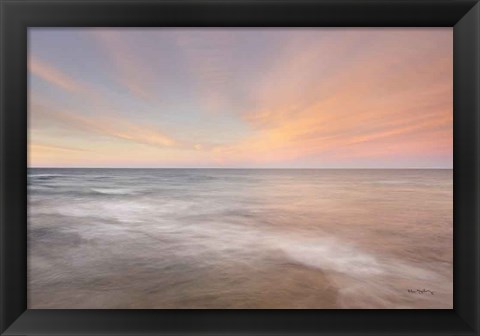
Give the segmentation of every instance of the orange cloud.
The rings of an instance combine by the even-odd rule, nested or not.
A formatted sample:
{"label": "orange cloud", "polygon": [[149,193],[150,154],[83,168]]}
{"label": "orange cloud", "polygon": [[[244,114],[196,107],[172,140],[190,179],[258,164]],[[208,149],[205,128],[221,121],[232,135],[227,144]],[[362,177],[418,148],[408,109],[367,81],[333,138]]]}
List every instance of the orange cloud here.
{"label": "orange cloud", "polygon": [[111,137],[137,143],[158,146],[172,146],[177,143],[173,138],[154,128],[144,125],[136,124],[121,118],[110,118],[106,116],[91,117],[64,111],[60,111],[46,108],[42,106],[34,105],[32,114],[34,114],[36,119],[50,120],[61,127],[67,127],[73,130],[86,132],[97,135]]}
{"label": "orange cloud", "polygon": [[[350,153],[353,159],[360,153],[365,157],[373,157],[377,160],[390,155],[405,156],[422,151],[427,155],[434,153],[451,156],[452,150],[453,88],[452,35],[443,33],[435,43],[426,43],[424,38],[408,41],[409,32],[393,32],[376,38],[370,38],[368,48],[358,49],[357,43],[333,46],[335,50],[327,50],[327,57],[321,55],[321,43],[289,53],[265,74],[263,83],[255,87],[257,108],[244,113],[243,117],[257,132],[255,136],[240,143],[216,148],[215,152],[220,159],[241,162],[282,162],[296,158],[317,158],[317,165],[334,163],[338,158],[335,153]],[[385,40],[386,36],[402,43],[390,44]],[[340,51],[348,53],[352,57],[339,57]],[[324,73],[324,76],[312,77],[311,73]],[[384,57],[378,58],[380,49]]]}
{"label": "orange cloud", "polygon": [[80,92],[84,90],[83,85],[73,79],[64,73],[57,69],[33,57],[29,58],[28,68],[31,73],[48,82],[58,87],[71,92]]}
{"label": "orange cloud", "polygon": [[[196,140],[180,123],[175,130],[178,134],[155,127],[111,116],[119,112],[112,107],[113,102],[107,101],[95,106],[99,117],[76,114],[69,110],[56,111],[34,106],[33,120],[44,119],[43,127],[81,131],[85,134],[108,137],[132,145],[124,152],[117,147],[118,158],[105,151],[101,153],[115,163],[131,161],[147,163],[152,157],[165,162],[189,165],[200,162],[206,165],[232,166],[287,165],[291,162],[307,162],[316,167],[340,165],[368,160],[381,166],[395,158],[402,158],[404,164],[414,166],[418,157],[427,156],[443,157],[445,163],[452,162],[453,86],[453,65],[452,30],[424,29],[412,31],[408,29],[377,29],[361,30],[324,29],[321,34],[289,32],[274,58],[259,71],[240,78],[228,59],[234,58],[232,45],[239,42],[228,32],[178,32],[174,36],[180,50],[185,54],[186,66],[193,75],[189,82],[199,82],[196,93],[206,110],[233,114],[238,113],[233,120],[248,130],[239,141],[216,144],[215,132]],[[118,32],[97,31],[92,34],[101,42],[115,63],[118,73],[114,74],[133,96],[148,101],[156,98],[151,84],[161,79],[153,78],[149,67]],[[33,59],[30,63],[31,72],[55,85],[71,92],[80,93],[91,102],[94,92],[52,67]],[[150,111],[152,115],[160,115],[159,111]],[[251,79],[240,83],[238,78]],[[135,145],[149,145],[148,149]]]}
{"label": "orange cloud", "polygon": [[60,146],[48,144],[34,143],[30,145],[30,149],[35,151],[52,152],[57,152],[55,151],[64,152],[84,152],[89,150],[84,149],[61,146]]}

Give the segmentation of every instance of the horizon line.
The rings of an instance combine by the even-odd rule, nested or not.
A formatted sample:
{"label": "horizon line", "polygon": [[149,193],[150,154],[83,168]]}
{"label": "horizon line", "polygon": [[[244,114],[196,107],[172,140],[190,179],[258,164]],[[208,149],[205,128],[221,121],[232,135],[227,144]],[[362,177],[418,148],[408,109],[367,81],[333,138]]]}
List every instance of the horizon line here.
{"label": "horizon line", "polygon": [[388,167],[353,167],[349,168],[341,167],[343,168],[334,167],[330,168],[314,167],[305,167],[301,168],[295,167],[27,167],[27,169],[210,169],[251,170],[294,170],[292,169],[301,170],[423,170],[433,169],[440,170],[453,170],[453,167],[400,167],[396,168]]}

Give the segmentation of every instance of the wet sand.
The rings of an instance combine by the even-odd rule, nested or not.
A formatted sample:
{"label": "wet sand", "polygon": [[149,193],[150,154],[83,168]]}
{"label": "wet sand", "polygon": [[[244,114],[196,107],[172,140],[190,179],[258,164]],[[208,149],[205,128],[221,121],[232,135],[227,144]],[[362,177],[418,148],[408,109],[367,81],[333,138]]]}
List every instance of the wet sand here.
{"label": "wet sand", "polygon": [[[208,308],[267,308],[272,309],[285,307],[294,308],[337,308],[337,288],[322,271],[279,259],[264,260],[248,265],[233,261],[227,266],[214,266],[204,269],[186,265],[181,272],[185,277],[168,276],[166,270],[156,270],[153,266],[149,267],[141,264],[129,266],[115,272],[98,275],[71,271],[72,276],[68,281],[62,279],[63,285],[52,283],[50,288],[31,286],[29,301],[37,303],[33,308],[44,309],[62,306],[75,309],[102,307],[129,309],[172,308],[193,308],[197,309]],[[146,270],[150,276],[146,279],[144,275]],[[75,287],[75,296],[70,290]],[[171,268],[182,268],[180,264]],[[65,301],[68,296],[73,300]]]}

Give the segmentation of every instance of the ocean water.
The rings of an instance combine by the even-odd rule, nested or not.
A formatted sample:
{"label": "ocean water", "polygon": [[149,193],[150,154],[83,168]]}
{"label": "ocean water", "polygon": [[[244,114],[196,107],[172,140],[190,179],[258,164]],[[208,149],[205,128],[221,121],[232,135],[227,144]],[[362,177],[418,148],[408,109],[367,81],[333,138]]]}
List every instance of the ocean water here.
{"label": "ocean water", "polygon": [[28,174],[29,209],[28,282],[28,308],[359,308],[452,308],[452,217],[453,211],[452,170],[418,170],[224,169],[47,169],[31,168]]}

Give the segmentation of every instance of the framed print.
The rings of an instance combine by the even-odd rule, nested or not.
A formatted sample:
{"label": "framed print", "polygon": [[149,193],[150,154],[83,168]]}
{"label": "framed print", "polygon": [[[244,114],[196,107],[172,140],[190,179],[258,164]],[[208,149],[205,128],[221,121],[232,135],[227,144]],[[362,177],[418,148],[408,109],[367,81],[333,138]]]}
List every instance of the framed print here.
{"label": "framed print", "polygon": [[475,1],[318,1],[314,2],[128,1],[7,1],[2,1],[2,222],[2,335],[175,333],[310,334],[478,334],[478,223],[479,39],[480,5]]}
{"label": "framed print", "polygon": [[153,309],[231,308],[262,309],[349,309],[451,309],[453,305],[453,151],[453,28],[188,28],[29,28],[28,229],[28,308]]}

